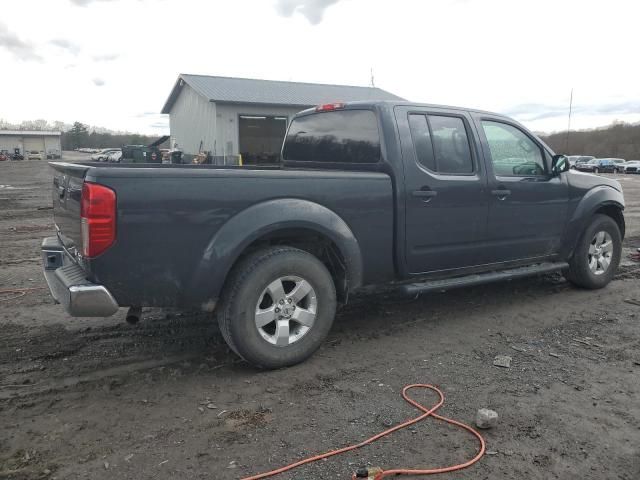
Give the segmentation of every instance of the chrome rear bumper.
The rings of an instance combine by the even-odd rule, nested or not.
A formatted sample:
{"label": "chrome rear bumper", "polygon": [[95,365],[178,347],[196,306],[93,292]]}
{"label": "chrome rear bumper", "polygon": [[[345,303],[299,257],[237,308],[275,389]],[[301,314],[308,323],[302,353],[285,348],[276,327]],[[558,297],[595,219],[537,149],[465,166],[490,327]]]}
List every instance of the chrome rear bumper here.
{"label": "chrome rear bumper", "polygon": [[102,317],[113,315],[119,307],[116,301],[109,291],[102,285],[95,284],[87,280],[84,270],[69,257],[57,237],[48,237],[43,240],[41,249],[43,262],[43,272],[52,296],[56,302],[62,304],[71,316]]}

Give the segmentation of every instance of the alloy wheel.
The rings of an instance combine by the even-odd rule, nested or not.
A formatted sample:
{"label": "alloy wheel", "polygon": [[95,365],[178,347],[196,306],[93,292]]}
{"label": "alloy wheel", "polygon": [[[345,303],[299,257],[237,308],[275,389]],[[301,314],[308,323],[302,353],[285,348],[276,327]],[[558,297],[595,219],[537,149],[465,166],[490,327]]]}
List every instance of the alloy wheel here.
{"label": "alloy wheel", "polygon": [[271,344],[280,347],[285,347],[297,342],[308,333],[314,324],[317,312],[317,297],[314,289],[308,281],[298,276],[284,276],[276,279],[269,284],[259,297],[255,310],[255,325],[262,338]]}
{"label": "alloy wheel", "polygon": [[591,272],[597,275],[604,274],[608,269],[612,259],[613,251],[613,243],[611,235],[605,231],[600,231],[595,234],[589,246],[588,255],[588,264]]}

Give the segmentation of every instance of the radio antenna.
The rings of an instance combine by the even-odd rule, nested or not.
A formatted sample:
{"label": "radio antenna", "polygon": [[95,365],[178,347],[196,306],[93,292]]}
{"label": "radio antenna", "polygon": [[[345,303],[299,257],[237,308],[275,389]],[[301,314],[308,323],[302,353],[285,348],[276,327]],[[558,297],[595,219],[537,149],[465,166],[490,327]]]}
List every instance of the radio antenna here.
{"label": "radio antenna", "polygon": [[569,107],[568,120],[568,124],[566,138],[566,146],[565,151],[568,156],[569,152],[569,139],[571,124],[572,107],[573,91],[573,87],[571,90]]}

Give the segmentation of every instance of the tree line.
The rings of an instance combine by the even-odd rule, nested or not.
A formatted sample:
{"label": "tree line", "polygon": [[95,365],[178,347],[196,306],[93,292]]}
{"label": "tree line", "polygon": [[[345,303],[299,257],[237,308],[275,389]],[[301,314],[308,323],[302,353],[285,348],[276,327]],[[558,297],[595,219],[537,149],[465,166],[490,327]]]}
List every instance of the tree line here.
{"label": "tree line", "polygon": [[159,137],[126,132],[115,132],[102,128],[89,126],[80,122],[75,122],[71,125],[65,123],[60,121],[55,121],[51,123],[43,119],[24,121],[20,123],[10,123],[0,118],[0,130],[27,130],[50,131],[61,131],[61,142],[62,150],[73,150],[79,148],[99,148],[120,147],[124,145],[147,145],[158,139]]}
{"label": "tree line", "polygon": [[590,155],[600,158],[612,157],[628,160],[640,160],[640,124],[632,124],[620,122],[615,122],[608,127],[586,130],[570,131],[567,138],[567,131],[548,134],[539,134],[540,138],[552,148],[555,152],[570,155]]}
{"label": "tree line", "polygon": [[120,147],[124,145],[148,145],[160,137],[130,133],[120,133],[89,131],[89,127],[79,122],[75,122],[71,128],[62,132],[61,139],[62,150],[73,150],[79,148],[99,148]]}

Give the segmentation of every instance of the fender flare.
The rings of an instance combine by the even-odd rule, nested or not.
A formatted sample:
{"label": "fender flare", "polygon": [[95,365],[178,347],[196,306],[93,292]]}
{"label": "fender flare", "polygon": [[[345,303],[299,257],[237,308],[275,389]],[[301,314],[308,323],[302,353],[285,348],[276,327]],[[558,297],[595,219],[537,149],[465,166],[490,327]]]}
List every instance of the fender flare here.
{"label": "fender flare", "polygon": [[613,206],[623,211],[624,209],[624,198],[622,193],[612,187],[605,185],[600,185],[588,191],[580,201],[573,213],[567,225],[563,241],[565,257],[568,258],[573,252],[582,233],[587,226],[589,221],[598,209],[608,206]]}
{"label": "fender flare", "polygon": [[248,246],[256,240],[268,234],[281,230],[300,228],[314,231],[327,237],[336,245],[345,261],[347,276],[347,283],[350,289],[362,286],[363,265],[360,247],[354,234],[344,220],[333,211],[317,203],[303,199],[288,198],[271,200],[252,205],[233,216],[215,233],[201,254],[188,289],[186,303],[202,304],[204,309],[210,310],[217,300],[231,268]]}

